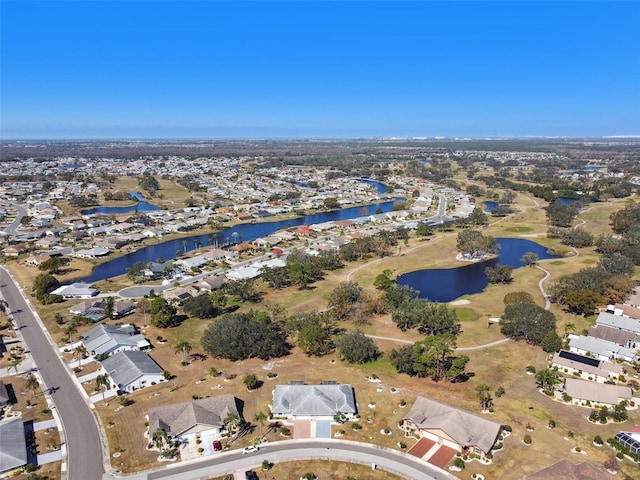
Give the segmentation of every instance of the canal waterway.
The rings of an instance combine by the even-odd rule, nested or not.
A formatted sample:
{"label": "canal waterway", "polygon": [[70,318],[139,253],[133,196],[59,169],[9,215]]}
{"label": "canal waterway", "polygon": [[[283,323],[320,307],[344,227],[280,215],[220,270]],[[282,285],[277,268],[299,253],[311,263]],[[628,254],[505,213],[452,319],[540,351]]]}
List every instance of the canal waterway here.
{"label": "canal waterway", "polygon": [[84,215],[93,215],[97,214],[112,215],[120,215],[132,212],[144,212],[161,210],[161,208],[155,205],[146,202],[139,192],[129,192],[130,197],[132,197],[139,201],[135,204],[126,206],[96,207],[87,209],[80,211]]}
{"label": "canal waterway", "polygon": [[91,275],[82,279],[83,282],[92,283],[126,273],[127,268],[138,262],[148,262],[160,259],[164,261],[174,258],[178,251],[183,252],[214,244],[233,244],[245,241],[251,241],[271,234],[279,230],[287,228],[341,220],[345,220],[374,214],[379,210],[385,213],[391,211],[394,204],[393,200],[382,203],[353,207],[307,215],[291,219],[269,222],[239,224],[232,227],[213,233],[200,234],[187,237],[179,238],[141,248],[136,251],[96,266]]}
{"label": "canal waterway", "polygon": [[498,264],[508,265],[515,269],[524,265],[520,260],[524,254],[529,252],[536,253],[541,260],[559,257],[548,252],[546,247],[529,240],[512,238],[496,238],[501,247],[498,257],[486,261],[468,264],[456,268],[444,269],[430,269],[420,270],[401,275],[397,279],[398,285],[407,285],[419,291],[421,298],[439,302],[448,302],[465,295],[473,294],[482,292],[488,284],[485,272],[486,267],[494,267]]}

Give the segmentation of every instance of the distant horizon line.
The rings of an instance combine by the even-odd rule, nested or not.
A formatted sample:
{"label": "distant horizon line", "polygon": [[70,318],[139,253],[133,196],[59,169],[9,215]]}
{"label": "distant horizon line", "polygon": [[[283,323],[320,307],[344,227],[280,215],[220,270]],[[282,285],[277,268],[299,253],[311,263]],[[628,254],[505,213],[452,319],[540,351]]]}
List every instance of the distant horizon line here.
{"label": "distant horizon line", "polygon": [[102,142],[109,141],[199,141],[232,140],[236,141],[249,140],[270,140],[274,141],[299,140],[330,140],[337,141],[360,140],[372,140],[437,141],[450,140],[461,141],[484,140],[511,140],[542,139],[640,139],[640,134],[636,135],[494,135],[472,136],[406,136],[396,135],[386,136],[382,135],[362,136],[234,136],[207,137],[203,136],[169,136],[147,137],[143,136],[83,137],[17,137],[0,139],[0,143],[43,141],[98,141]]}

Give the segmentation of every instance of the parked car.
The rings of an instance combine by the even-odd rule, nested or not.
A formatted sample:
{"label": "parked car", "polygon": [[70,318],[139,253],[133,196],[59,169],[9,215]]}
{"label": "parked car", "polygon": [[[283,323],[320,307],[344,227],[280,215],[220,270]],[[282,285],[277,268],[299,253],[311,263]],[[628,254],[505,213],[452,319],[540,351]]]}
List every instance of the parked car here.
{"label": "parked car", "polygon": [[255,472],[251,471],[247,471],[246,470],[245,475],[246,480],[259,480],[259,478],[257,474]]}
{"label": "parked car", "polygon": [[213,442],[213,450],[216,451],[221,451],[222,449],[222,445],[221,441],[217,440],[216,440],[214,441]]}
{"label": "parked car", "polygon": [[256,452],[260,449],[256,446],[248,446],[243,449],[243,454],[247,454]]}

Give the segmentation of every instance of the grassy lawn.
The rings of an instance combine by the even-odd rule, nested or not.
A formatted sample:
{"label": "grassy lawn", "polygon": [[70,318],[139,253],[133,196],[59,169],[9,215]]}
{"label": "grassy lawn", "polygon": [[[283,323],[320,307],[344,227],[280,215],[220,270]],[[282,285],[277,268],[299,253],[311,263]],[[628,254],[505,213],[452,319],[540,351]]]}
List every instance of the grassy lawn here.
{"label": "grassy lawn", "polygon": [[[475,388],[483,382],[493,391],[502,386],[507,394],[494,400],[495,411],[491,419],[513,426],[513,435],[505,441],[505,451],[497,453],[491,466],[468,463],[463,476],[481,472],[487,478],[519,478],[569,456],[571,447],[579,446],[589,452],[586,457],[574,458],[575,462],[586,460],[601,464],[611,451],[606,447],[599,449],[592,446],[593,435],[610,438],[620,427],[615,425],[593,426],[586,419],[590,410],[555,402],[536,390],[534,378],[524,372],[528,364],[542,370],[547,364],[547,356],[541,349],[519,342],[509,342],[485,349],[463,352],[470,357],[467,370],[473,374],[466,383],[449,383],[398,375],[389,360],[389,351],[402,345],[394,338],[413,342],[423,337],[415,331],[401,332],[387,315],[372,317],[369,324],[357,327],[345,321],[338,326],[348,329],[360,328],[366,333],[390,339],[375,340],[384,355],[375,362],[365,365],[350,365],[340,361],[335,354],[320,358],[306,356],[295,347],[289,356],[269,361],[254,359],[236,362],[210,358],[183,366],[174,350],[176,343],[186,339],[193,347],[192,353],[203,353],[200,338],[209,321],[189,318],[178,327],[162,330],[147,325],[139,312],[124,319],[138,325],[154,346],[150,355],[176,378],[170,382],[159,384],[131,394],[132,405],[120,409],[116,399],[108,399],[108,405],[96,403],[96,409],[106,429],[111,452],[121,451],[116,467],[128,472],[159,466],[156,453],[145,450],[144,417],[150,407],[230,392],[244,401],[244,418],[250,422],[258,411],[268,413],[274,384],[302,380],[309,384],[331,380],[354,385],[363,428],[356,432],[348,425],[333,428],[345,430],[344,438],[397,448],[397,442],[404,438],[397,426],[419,394],[480,414]],[[390,269],[394,275],[422,268],[449,268],[461,265],[456,259],[456,232],[437,234],[426,240],[412,239],[391,257],[350,264],[338,271],[327,273],[325,279],[306,291],[291,287],[276,291],[260,286],[265,293],[260,304],[243,304],[240,310],[261,309],[268,303],[283,305],[291,313],[326,309],[328,296],[338,283],[350,278],[364,288],[373,291],[373,279],[384,269]],[[457,340],[460,347],[482,345],[503,338],[498,325],[489,325],[487,319],[503,314],[505,294],[514,291],[528,291],[539,305],[545,305],[538,284],[544,273],[535,267],[522,267],[513,271],[513,281],[508,285],[490,285],[481,293],[464,297],[468,304],[455,306],[463,331]],[[514,207],[519,213],[505,219],[494,219],[484,231],[486,235],[531,238],[545,246],[558,248],[558,241],[546,238],[546,215],[530,196],[518,194]],[[346,478],[349,474],[361,478],[394,478],[390,475],[357,470],[361,467],[333,462],[294,462],[276,466],[266,477],[295,478],[310,470],[324,478]],[[540,263],[552,274],[545,285],[598,261],[593,248],[579,250],[579,255]],[[55,342],[64,338],[64,328],[53,321],[56,311],[67,315],[72,300],[57,305],[37,306]],[[592,324],[594,319],[573,316],[554,305],[550,308],[558,320],[558,333],[563,334],[565,324],[573,324],[578,332]],[[608,204],[597,205],[580,215],[589,222],[583,228],[606,230],[606,226],[595,227],[596,222],[604,222],[610,212]],[[241,378],[250,372],[265,383],[257,391],[247,392]],[[11,269],[27,286],[34,276],[21,265]],[[528,424],[534,427],[532,447],[525,447],[520,442]],[[640,414],[636,409],[625,427],[640,422]],[[115,289],[127,284],[121,277],[107,283]],[[253,434],[239,440],[233,449],[250,444]],[[374,373],[380,377],[381,383],[370,383],[367,378]],[[223,373],[212,379],[208,372],[213,367]],[[76,338],[94,325],[78,327]],[[549,419],[557,421],[556,429],[546,429]],[[575,432],[575,439],[564,440],[568,430]],[[392,430],[390,437],[379,433],[384,427]],[[622,462],[625,473],[632,473],[628,462]],[[136,185],[124,182],[121,188],[136,189]],[[277,379],[267,379],[267,372],[277,372]],[[183,198],[177,197],[174,207],[183,206]],[[403,398],[408,404],[404,410],[398,406]],[[158,335],[167,341],[160,344]]]}

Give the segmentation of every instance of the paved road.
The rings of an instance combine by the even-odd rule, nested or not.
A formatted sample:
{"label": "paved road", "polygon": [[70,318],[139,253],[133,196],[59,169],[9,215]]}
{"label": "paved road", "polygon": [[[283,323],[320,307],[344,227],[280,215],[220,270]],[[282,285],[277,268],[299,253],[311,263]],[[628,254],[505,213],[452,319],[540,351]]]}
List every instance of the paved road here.
{"label": "paved road", "polygon": [[36,365],[45,388],[56,388],[51,396],[63,425],[67,458],[67,468],[68,478],[72,480],[87,480],[100,479],[104,471],[102,462],[103,451],[96,420],[88,405],[71,378],[67,368],[63,363],[41,327],[25,298],[4,267],[0,267],[0,291],[7,302],[17,325]]}
{"label": "paved road", "polygon": [[7,227],[4,231],[6,235],[16,235],[19,227],[20,227],[22,218],[27,215],[27,210],[21,206],[16,204],[12,204],[12,207],[16,209],[17,214],[15,218],[11,224],[7,226]]}
{"label": "paved road", "polygon": [[407,480],[452,480],[456,477],[405,453],[369,444],[337,440],[290,440],[263,445],[257,453],[243,455],[238,452],[232,452],[213,456],[205,461],[194,464],[169,466],[162,470],[150,473],[146,476],[146,480],[194,480],[215,477],[234,472],[240,472],[259,467],[265,459],[273,463],[278,463],[309,459],[323,459],[368,465],[376,464],[376,468],[394,473]]}

